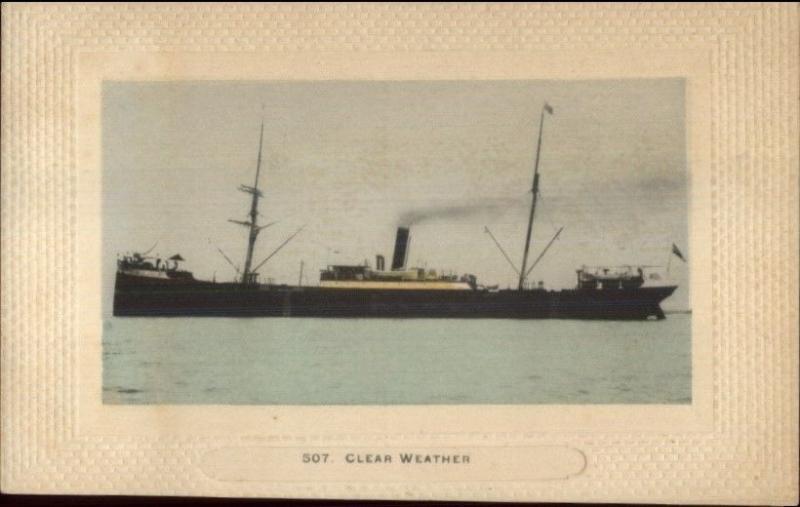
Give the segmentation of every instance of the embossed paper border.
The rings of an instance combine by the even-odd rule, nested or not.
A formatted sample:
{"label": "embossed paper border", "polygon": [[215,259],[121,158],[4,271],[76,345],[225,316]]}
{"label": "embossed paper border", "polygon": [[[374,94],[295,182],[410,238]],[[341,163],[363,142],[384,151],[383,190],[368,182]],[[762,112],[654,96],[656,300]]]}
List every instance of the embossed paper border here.
{"label": "embossed paper border", "polygon": [[[548,5],[417,4],[203,5],[4,4],[2,32],[2,486],[5,491],[337,497],[688,502],[703,503],[790,503],[797,498],[798,172],[798,10],[794,5]],[[566,483],[558,481],[489,483],[224,483],[208,478],[197,469],[198,458],[216,445],[213,437],[186,433],[161,439],[146,435],[98,435],[81,425],[80,398],[86,394],[80,363],[84,355],[79,292],[80,184],[88,169],[79,165],[85,140],[78,139],[79,64],[88,53],[264,53],[287,59],[297,54],[404,55],[423,53],[453,55],[583,51],[695,52],[708,55],[710,71],[710,137],[712,382],[707,393],[713,401],[711,426],[688,432],[611,429],[600,433],[577,430],[516,432],[382,433],[325,435],[326,442],[463,445],[489,441],[499,445],[526,446],[546,443],[576,446],[586,452],[586,472]],[[318,443],[321,437],[313,433],[269,434],[260,444]]]}

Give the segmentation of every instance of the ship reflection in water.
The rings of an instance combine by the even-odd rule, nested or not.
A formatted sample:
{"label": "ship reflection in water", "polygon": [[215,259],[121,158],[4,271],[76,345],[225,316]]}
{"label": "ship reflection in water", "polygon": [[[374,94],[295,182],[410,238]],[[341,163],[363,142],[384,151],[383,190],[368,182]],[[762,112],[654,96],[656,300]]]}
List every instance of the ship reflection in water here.
{"label": "ship reflection in water", "polygon": [[259,225],[258,201],[264,196],[259,188],[264,127],[262,122],[255,181],[252,186],[242,185],[239,189],[251,196],[248,220],[230,220],[248,229],[247,251],[242,270],[225,256],[237,272],[237,280],[229,283],[195,279],[191,272],[180,269],[181,255],[176,255],[164,261],[136,253],[118,259],[113,308],[114,316],[145,317],[175,316],[190,317],[311,317],[390,318],[550,319],[601,319],[626,320],[665,319],[660,303],[678,287],[664,283],[652,266],[582,267],[577,270],[577,285],[573,289],[545,290],[541,284],[533,286],[527,281],[530,273],[558,236],[561,229],[529,267],[528,260],[539,188],[539,157],[545,116],[554,112],[546,103],[542,108],[531,195],[531,205],[521,266],[517,267],[492,235],[494,241],[518,276],[518,287],[505,289],[482,285],[473,274],[447,274],[407,265],[411,236],[409,227],[398,227],[390,269],[386,269],[383,256],[377,255],[374,268],[368,265],[334,265],[322,270],[317,286],[294,286],[259,283],[258,270],[297,234],[299,230],[262,261],[253,266],[254,249],[259,233],[271,224]]}

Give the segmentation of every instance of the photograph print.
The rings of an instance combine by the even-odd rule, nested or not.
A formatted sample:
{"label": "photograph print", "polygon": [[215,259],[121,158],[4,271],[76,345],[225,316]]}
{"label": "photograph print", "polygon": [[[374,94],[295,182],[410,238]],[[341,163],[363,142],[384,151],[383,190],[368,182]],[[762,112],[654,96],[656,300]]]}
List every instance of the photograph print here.
{"label": "photograph print", "polygon": [[362,405],[545,404],[688,404],[692,403],[689,196],[684,79],[468,81],[106,81],[102,88],[103,402],[109,404]]}

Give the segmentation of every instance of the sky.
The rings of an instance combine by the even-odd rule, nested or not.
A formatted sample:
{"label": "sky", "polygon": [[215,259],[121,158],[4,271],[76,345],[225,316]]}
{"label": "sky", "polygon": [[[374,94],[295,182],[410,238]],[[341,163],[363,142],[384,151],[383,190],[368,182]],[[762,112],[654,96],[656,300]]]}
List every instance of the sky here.
{"label": "sky", "polygon": [[[688,176],[685,121],[685,82],[681,78],[583,81],[427,81],[104,82],[103,91],[103,211],[104,289],[110,302],[116,255],[155,247],[152,253],[167,257],[179,252],[196,278],[231,281],[236,274],[216,247],[242,266],[247,244],[247,230],[226,220],[246,220],[250,197],[236,189],[254,182],[261,121],[264,125],[260,223],[279,221],[261,233],[253,260],[258,263],[301,226],[306,228],[260,270],[261,280],[297,284],[301,261],[304,265],[304,284],[316,284],[325,264],[373,263],[376,253],[391,258],[396,226],[411,224],[410,264],[431,269],[475,274],[484,285],[515,286],[517,277],[484,229],[487,225],[518,267],[522,261],[540,113],[546,101],[555,111],[545,118],[540,159],[540,192],[530,256],[532,261],[560,227],[565,229],[529,277],[551,289],[574,287],[580,265],[667,265],[673,242],[688,258]],[[669,274],[680,287],[662,306],[666,309],[690,309],[687,265],[672,257]]]}

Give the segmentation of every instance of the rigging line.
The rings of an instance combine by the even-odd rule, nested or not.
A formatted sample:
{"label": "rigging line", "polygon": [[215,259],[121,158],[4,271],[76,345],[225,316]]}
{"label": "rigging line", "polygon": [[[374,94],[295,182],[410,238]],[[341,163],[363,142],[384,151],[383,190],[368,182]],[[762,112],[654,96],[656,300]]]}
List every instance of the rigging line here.
{"label": "rigging line", "polygon": [[267,228],[278,223],[280,221],[274,221],[262,226],[257,226],[259,232],[262,230]]}
{"label": "rigging line", "polygon": [[232,260],[228,257],[220,247],[215,244],[212,243],[210,239],[208,239],[208,242],[214,246],[218,251],[232,267],[233,267],[237,274],[241,273],[240,272],[239,268],[234,264]]}
{"label": "rigging line", "polygon": [[290,236],[282,243],[275,250],[253,269],[252,268],[251,272],[255,272],[283,248],[287,244],[305,228],[305,224],[294,233]]}
{"label": "rigging line", "polygon": [[528,270],[525,275],[526,277],[531,273],[534,268],[543,257],[550,247],[559,236],[564,227],[562,226],[556,233],[540,254],[534,261],[531,266]]}
{"label": "rigging line", "polygon": [[150,253],[158,244],[160,240],[157,240],[151,248],[141,254],[143,256],[144,256]]}
{"label": "rigging line", "polygon": [[492,239],[509,264],[518,276],[519,274],[519,269],[515,266],[513,262],[502,247],[498,241],[489,229],[488,226],[485,226],[485,231]]}

